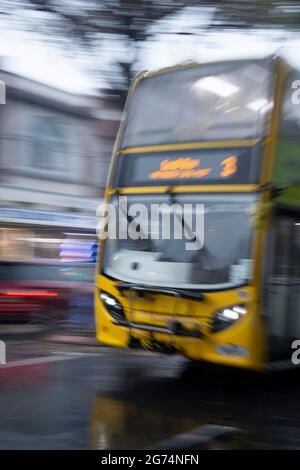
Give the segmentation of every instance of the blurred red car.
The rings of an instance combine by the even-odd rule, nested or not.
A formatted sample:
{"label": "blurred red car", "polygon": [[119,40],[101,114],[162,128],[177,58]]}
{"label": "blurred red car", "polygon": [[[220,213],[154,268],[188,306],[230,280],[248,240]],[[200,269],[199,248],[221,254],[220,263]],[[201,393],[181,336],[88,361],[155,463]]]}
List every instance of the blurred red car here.
{"label": "blurred red car", "polygon": [[[78,308],[82,310],[83,299],[92,299],[93,294],[94,264],[74,265],[64,265],[60,263],[47,263],[39,261],[0,261],[0,322],[32,321],[41,322],[65,321],[68,317],[70,313],[70,308],[74,313],[74,307],[76,311],[76,298],[80,297],[81,300]],[[87,302],[90,306],[90,300]]]}

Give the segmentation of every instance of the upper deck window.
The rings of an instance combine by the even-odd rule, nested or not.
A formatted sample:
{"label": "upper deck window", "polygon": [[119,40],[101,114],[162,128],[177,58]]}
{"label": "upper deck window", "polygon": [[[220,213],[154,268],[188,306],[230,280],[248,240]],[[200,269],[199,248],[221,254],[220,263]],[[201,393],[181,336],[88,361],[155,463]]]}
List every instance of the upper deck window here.
{"label": "upper deck window", "polygon": [[248,139],[261,137],[266,134],[267,117],[272,107],[272,66],[273,62],[271,58],[253,61],[239,61],[209,64],[202,66],[195,66],[159,74],[142,80],[139,84],[130,103],[124,125],[124,131],[121,147],[126,147],[195,141],[239,139]]}

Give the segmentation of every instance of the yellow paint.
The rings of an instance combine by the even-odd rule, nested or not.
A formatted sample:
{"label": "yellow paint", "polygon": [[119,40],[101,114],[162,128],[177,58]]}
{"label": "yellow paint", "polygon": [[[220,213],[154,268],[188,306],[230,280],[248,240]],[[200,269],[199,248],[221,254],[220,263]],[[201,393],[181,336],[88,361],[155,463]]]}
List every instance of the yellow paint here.
{"label": "yellow paint", "polygon": [[189,142],[173,144],[169,144],[155,145],[126,148],[121,149],[116,153],[121,154],[130,154],[143,153],[164,151],[181,150],[206,149],[212,149],[236,147],[250,147],[260,142],[260,139],[246,139],[242,140],[221,140],[217,141],[195,142]]}
{"label": "yellow paint", "polygon": [[191,62],[181,64],[177,64],[173,66],[170,66],[158,69],[159,70],[148,71],[145,73],[143,78],[147,78],[152,77],[163,74],[178,70],[183,69],[198,67],[200,66],[199,62],[189,61]]}
{"label": "yellow paint", "polygon": [[[260,189],[260,185],[230,185],[225,184],[221,185],[190,185],[172,186],[172,192],[177,193],[210,193],[214,192],[219,193],[228,193],[251,192],[256,192]],[[165,193],[169,188],[169,186],[145,186],[141,187],[132,187],[120,188],[116,190],[110,188],[109,195],[110,196],[117,193],[120,194],[148,194]]]}
{"label": "yellow paint", "polygon": [[[102,275],[97,276],[95,297],[96,311],[97,337],[100,342],[113,346],[127,348],[131,336],[140,340],[146,345],[150,345],[152,340],[168,343],[180,350],[183,355],[198,360],[204,360],[217,363],[260,370],[264,362],[264,351],[261,330],[261,320],[258,314],[255,290],[251,287],[235,289],[229,291],[206,293],[204,300],[198,301],[183,299],[177,301],[176,318],[184,322],[187,315],[193,330],[193,323],[202,323],[201,330],[208,335],[204,340],[175,336],[159,333],[148,334],[149,332],[131,329],[115,325],[102,303],[100,297],[100,289],[117,297],[128,316],[128,299],[125,294],[120,295],[115,282]],[[132,321],[150,323],[157,326],[165,325],[167,320],[174,318],[173,313],[174,297],[161,295],[157,295],[148,300],[134,301],[134,312],[131,316]],[[214,334],[209,334],[213,315],[220,309],[238,303],[247,304],[248,312],[246,316],[224,331]],[[223,356],[218,353],[218,345],[228,345],[235,344],[248,351],[248,357]],[[248,299],[243,301],[240,296],[240,290],[247,293]]]}
{"label": "yellow paint", "polygon": [[[179,144],[155,145],[121,149],[119,140],[114,152],[113,161],[121,153],[126,155],[171,150],[204,149],[238,147],[250,147],[260,142],[264,145],[264,152],[260,184],[236,185],[225,184],[219,185],[193,185],[173,186],[172,191],[176,193],[225,193],[256,192],[260,194],[256,212],[253,216],[254,236],[252,251],[254,261],[252,285],[221,292],[206,292],[204,300],[179,299],[174,316],[184,321],[188,328],[195,329],[195,324],[201,324],[201,329],[206,335],[204,339],[189,338],[137,330],[115,325],[101,302],[99,294],[101,289],[117,297],[128,316],[128,300],[125,295],[121,295],[116,286],[117,282],[102,274],[97,275],[95,294],[97,337],[102,343],[118,347],[128,348],[130,336],[138,339],[147,349],[153,340],[173,345],[181,354],[190,358],[226,365],[257,370],[263,370],[268,359],[267,331],[263,316],[261,297],[262,271],[267,228],[272,216],[271,192],[267,188],[273,169],[284,85],[288,69],[285,63],[278,59],[275,64],[275,76],[273,94],[275,104],[268,128],[268,134],[264,140],[240,140],[205,142],[187,142]],[[175,299],[169,296],[155,295],[142,301],[135,301],[132,321],[150,323],[159,326],[164,326],[171,317]],[[231,326],[221,332],[213,334],[211,330],[212,319],[217,311],[234,304],[246,304],[247,314]],[[113,189],[109,184],[106,191],[107,201],[113,194],[163,194],[170,186],[164,185],[153,187],[130,187]],[[243,357],[220,354],[219,347],[233,344],[245,349],[247,356]],[[152,73],[144,73],[139,80],[175,69],[176,67]],[[232,159],[229,163],[233,169],[235,163]],[[224,172],[230,168],[225,165]],[[100,260],[99,273],[102,265]]]}
{"label": "yellow paint", "polygon": [[264,203],[260,200],[255,206],[254,211],[251,217],[251,221],[252,227],[256,230],[265,230],[269,228],[271,222],[272,216],[274,209],[274,204],[270,201]]}
{"label": "yellow paint", "polygon": [[[284,92],[284,86],[288,75],[289,67],[281,58],[277,58],[274,71],[273,100],[274,104],[273,111],[270,118],[268,126],[268,136],[265,142],[261,178],[262,188],[266,188],[271,180],[273,170],[276,148],[278,137],[280,119]],[[271,203],[271,191],[264,189],[261,194],[261,197],[257,207],[258,207],[257,225],[254,243],[254,285],[259,293],[261,291],[261,287],[263,280],[262,276],[264,259],[264,249],[266,242],[266,230],[271,221],[272,216]],[[268,206],[268,216],[263,216]]]}

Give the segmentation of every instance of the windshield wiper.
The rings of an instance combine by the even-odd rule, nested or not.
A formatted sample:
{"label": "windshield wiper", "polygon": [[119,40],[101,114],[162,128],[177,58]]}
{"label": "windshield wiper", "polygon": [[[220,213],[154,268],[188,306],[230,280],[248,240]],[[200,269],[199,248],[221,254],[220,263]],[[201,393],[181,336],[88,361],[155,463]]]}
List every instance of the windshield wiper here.
{"label": "windshield wiper", "polygon": [[[176,212],[174,210],[174,213],[177,218],[181,223],[184,230],[189,233],[190,238],[191,236],[191,241],[194,242],[198,243],[199,248],[198,249],[200,250],[202,246],[201,242],[197,236],[197,235],[192,229],[186,221],[181,211],[180,215]],[[171,186],[167,189],[166,193],[168,194],[171,204],[179,204],[176,198]]]}
{"label": "windshield wiper", "polygon": [[[192,242],[197,243],[198,247],[197,248],[197,253],[203,255],[201,256],[206,256],[212,261],[215,259],[214,255],[203,245],[202,244],[197,235],[191,228],[184,218],[183,212],[181,212],[179,216],[179,214],[175,212],[176,217],[181,219],[180,220],[183,228],[184,229],[189,233]],[[176,198],[171,186],[167,189],[166,193],[169,195],[170,201],[174,204],[179,204]]]}
{"label": "windshield wiper", "polygon": [[140,238],[143,240],[147,240],[149,243],[149,247],[151,252],[155,252],[154,247],[151,237],[151,235],[149,238],[149,234],[142,230],[141,224],[136,223],[134,218],[124,209],[120,203],[119,204],[121,210],[125,216],[129,225],[131,223],[133,222],[135,224],[136,230],[140,233],[144,235],[144,238]]}

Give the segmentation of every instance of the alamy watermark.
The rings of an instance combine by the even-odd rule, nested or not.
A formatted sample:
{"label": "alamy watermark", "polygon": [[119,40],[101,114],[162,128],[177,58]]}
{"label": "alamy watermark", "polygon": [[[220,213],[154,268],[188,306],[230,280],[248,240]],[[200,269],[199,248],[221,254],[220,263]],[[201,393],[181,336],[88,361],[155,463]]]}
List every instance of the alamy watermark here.
{"label": "alamy watermark", "polygon": [[6,104],[6,85],[4,81],[0,80],[0,104]]}
{"label": "alamy watermark", "polygon": [[127,196],[120,196],[116,202],[101,204],[97,210],[97,215],[100,219],[97,228],[97,234],[100,240],[104,240],[108,239],[113,240],[124,240],[128,239],[135,240],[142,239],[159,240],[168,240],[172,239],[181,240],[186,240],[185,249],[189,251],[202,249],[204,245],[204,204],[154,203],[150,204],[136,203],[128,204]]}
{"label": "alamy watermark", "polygon": [[292,94],[292,103],[295,105],[299,105],[300,103],[300,80],[294,80],[291,85],[292,89],[294,90]]}
{"label": "alamy watermark", "polygon": [[291,359],[292,364],[297,365],[299,365],[300,363],[300,340],[298,339],[297,339],[293,341],[291,345],[291,348],[295,350],[292,354]]}

